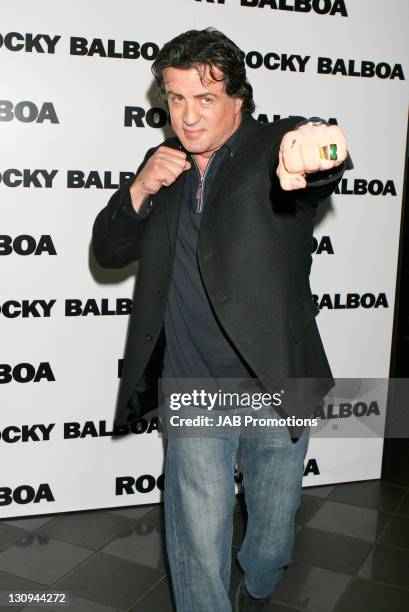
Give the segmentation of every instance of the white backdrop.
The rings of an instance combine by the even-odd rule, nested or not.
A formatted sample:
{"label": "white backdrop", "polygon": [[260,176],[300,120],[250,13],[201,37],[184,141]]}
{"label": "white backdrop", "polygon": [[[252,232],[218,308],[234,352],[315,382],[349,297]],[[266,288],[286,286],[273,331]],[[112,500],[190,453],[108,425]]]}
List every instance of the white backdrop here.
{"label": "white backdrop", "polygon": [[[0,517],[158,502],[163,484],[163,452],[153,413],[142,425],[142,432],[114,439],[102,433],[110,431],[118,383],[118,360],[122,359],[128,316],[126,312],[131,296],[136,266],[115,273],[99,270],[89,252],[92,222],[124,174],[135,170],[147,148],[164,140],[163,114],[149,109],[162,106],[151,81],[150,64],[162,44],[184,30],[212,26],[221,29],[244,50],[257,106],[254,117],[270,121],[293,114],[336,119],[346,130],[355,168],[344,177],[339,193],[322,206],[315,230],[316,250],[311,284],[321,309],[318,323],[335,377],[380,378],[388,377],[393,318],[407,122],[407,33],[409,6],[404,0],[218,0],[164,0],[64,2],[21,0],[16,7],[9,3],[2,8],[0,39],[1,92],[0,97],[1,292],[0,299]],[[312,439],[307,456],[305,486],[379,477],[382,453],[381,439]],[[385,393],[379,391],[377,400],[384,411]],[[359,307],[342,308],[349,301]]]}

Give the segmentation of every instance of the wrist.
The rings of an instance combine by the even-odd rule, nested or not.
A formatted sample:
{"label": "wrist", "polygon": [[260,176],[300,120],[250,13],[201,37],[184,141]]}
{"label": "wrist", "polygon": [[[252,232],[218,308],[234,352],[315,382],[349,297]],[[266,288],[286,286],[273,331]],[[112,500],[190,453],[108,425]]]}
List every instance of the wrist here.
{"label": "wrist", "polygon": [[146,199],[151,197],[151,194],[147,192],[147,190],[143,188],[143,184],[142,184],[136,179],[130,187],[130,193],[133,209],[138,213]]}

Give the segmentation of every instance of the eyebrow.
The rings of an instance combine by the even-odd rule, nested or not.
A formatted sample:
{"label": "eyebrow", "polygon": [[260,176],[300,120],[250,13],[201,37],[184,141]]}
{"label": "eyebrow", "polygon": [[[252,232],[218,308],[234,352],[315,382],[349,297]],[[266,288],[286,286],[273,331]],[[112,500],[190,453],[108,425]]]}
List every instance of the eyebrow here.
{"label": "eyebrow", "polygon": [[[209,92],[207,93],[203,93],[193,96],[194,98],[213,97],[218,97],[217,94],[214,94]],[[167,97],[171,95],[180,96],[180,97],[184,97],[183,95],[177,92],[175,92],[171,90],[170,90],[166,92],[165,93],[166,98]]]}

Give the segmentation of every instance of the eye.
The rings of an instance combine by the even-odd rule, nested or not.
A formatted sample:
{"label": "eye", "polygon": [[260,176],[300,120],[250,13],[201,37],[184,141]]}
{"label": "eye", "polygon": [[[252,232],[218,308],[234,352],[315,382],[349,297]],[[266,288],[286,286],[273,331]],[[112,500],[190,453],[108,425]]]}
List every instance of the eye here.
{"label": "eye", "polygon": [[181,103],[183,99],[182,96],[173,95],[175,96],[171,96],[168,98],[168,102],[172,103],[172,104],[176,105]]}
{"label": "eye", "polygon": [[211,97],[203,97],[202,100],[205,106],[208,106],[212,104],[213,102],[213,98]]}

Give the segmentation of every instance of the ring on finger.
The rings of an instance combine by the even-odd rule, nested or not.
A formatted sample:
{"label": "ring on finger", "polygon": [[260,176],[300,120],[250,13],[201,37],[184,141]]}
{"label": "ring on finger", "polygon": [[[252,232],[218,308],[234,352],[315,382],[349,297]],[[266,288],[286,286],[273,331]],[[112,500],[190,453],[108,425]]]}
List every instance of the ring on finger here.
{"label": "ring on finger", "polygon": [[338,159],[337,156],[337,145],[335,144],[331,144],[319,147],[320,155],[320,159],[330,161],[334,161]]}

